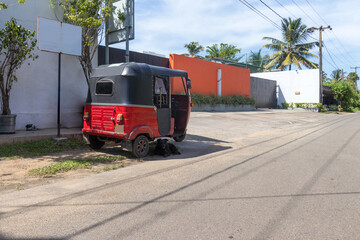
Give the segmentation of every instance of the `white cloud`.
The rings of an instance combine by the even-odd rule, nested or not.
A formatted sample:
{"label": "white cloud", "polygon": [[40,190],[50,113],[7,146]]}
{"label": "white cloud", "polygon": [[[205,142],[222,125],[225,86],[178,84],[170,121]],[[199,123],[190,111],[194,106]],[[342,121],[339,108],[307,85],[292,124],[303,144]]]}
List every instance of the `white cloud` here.
{"label": "white cloud", "polygon": [[[142,51],[152,51],[167,55],[169,53],[182,53],[187,52],[183,45],[192,41],[197,41],[204,46],[222,42],[233,44],[241,48],[243,53],[258,50],[267,42],[261,39],[265,36],[281,38],[280,31],[237,0],[155,0],[151,1],[145,0],[135,0],[135,40],[130,42],[131,50]],[[280,1],[286,9],[273,0],[264,0],[270,7],[284,17],[301,17],[303,21],[308,27],[313,26],[330,24],[339,39],[337,40],[334,34],[327,32],[324,36],[325,42],[338,65],[350,72],[350,63],[343,57],[350,55],[358,62],[353,64],[360,64],[360,50],[358,50],[360,17],[358,13],[360,5],[359,0],[327,1],[323,0],[313,1],[308,0],[326,22],[326,23],[316,14],[305,0],[295,0],[306,13],[305,15],[292,1]],[[275,22],[280,25],[281,19],[257,0],[247,1],[252,4]],[[329,72],[333,67],[327,63],[329,57],[324,52],[324,67]],[[351,53],[345,53],[339,42],[340,40]],[[318,38],[318,34],[314,34],[314,38]],[[308,14],[315,22],[309,19]]]}

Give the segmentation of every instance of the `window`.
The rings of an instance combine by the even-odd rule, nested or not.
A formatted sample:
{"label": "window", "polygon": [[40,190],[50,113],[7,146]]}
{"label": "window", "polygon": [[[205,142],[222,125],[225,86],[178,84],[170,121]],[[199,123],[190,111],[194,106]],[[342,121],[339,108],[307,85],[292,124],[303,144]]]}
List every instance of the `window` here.
{"label": "window", "polygon": [[155,77],[155,94],[167,94],[167,92],[163,79],[159,77]]}
{"label": "window", "polygon": [[113,93],[113,85],[114,85],[113,81],[109,80],[101,80],[96,83],[96,89],[95,91],[96,95],[112,95]]}
{"label": "window", "polygon": [[169,107],[168,90],[167,90],[169,78],[165,76],[154,76],[154,83],[153,87],[154,99],[154,103],[158,108]]}

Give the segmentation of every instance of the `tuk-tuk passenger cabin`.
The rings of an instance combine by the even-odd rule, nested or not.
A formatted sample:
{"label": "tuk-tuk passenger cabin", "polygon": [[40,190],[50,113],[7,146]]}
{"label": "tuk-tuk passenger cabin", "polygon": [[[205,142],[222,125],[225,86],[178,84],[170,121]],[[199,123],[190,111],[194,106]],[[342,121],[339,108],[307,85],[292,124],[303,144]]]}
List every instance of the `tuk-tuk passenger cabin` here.
{"label": "tuk-tuk passenger cabin", "polygon": [[[89,91],[84,111],[84,125],[82,130],[85,138],[93,149],[100,149],[104,144],[106,140],[110,140],[121,141],[123,147],[132,151],[136,157],[145,157],[149,149],[149,140],[160,137],[172,137],[177,141],[181,141],[185,138],[190,111],[190,93],[191,83],[186,71],[176,70],[139,63],[123,63],[104,66],[94,69],[92,76],[89,81]],[[172,92],[172,85],[176,81],[180,81],[183,88],[181,92],[176,93]]]}

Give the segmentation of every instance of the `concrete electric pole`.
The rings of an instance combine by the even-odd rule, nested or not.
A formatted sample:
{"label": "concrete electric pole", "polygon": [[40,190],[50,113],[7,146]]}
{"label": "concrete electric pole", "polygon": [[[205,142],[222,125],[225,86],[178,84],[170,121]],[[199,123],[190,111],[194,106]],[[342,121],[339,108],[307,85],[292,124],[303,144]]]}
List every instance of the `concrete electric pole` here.
{"label": "concrete electric pole", "polygon": [[350,69],[355,69],[355,73],[357,74],[357,69],[360,68],[360,67],[356,67],[358,66],[354,67],[350,67]]}
{"label": "concrete electric pole", "polygon": [[329,26],[325,27],[321,26],[318,28],[313,27],[308,29],[309,32],[314,32],[312,31],[318,30],[319,32],[319,86],[320,84],[319,89],[320,92],[319,97],[319,102],[322,103],[323,103],[322,82],[323,75],[322,66],[322,31],[326,30],[324,29],[328,29],[332,30],[332,29],[329,24]]}

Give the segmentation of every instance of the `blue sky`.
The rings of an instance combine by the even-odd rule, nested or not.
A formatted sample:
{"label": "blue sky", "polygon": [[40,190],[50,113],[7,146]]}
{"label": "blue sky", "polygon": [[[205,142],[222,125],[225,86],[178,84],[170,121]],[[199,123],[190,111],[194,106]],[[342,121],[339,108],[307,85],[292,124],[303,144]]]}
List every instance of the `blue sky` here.
{"label": "blue sky", "polygon": [[[165,55],[172,53],[181,54],[187,52],[183,45],[196,40],[205,47],[220,42],[233,44],[242,49],[243,54],[257,51],[267,42],[261,39],[265,36],[281,39],[280,31],[270,23],[259,16],[238,0],[135,0],[135,40],[130,41],[130,50],[137,51],[150,51]],[[354,71],[351,67],[360,66],[360,51],[359,47],[360,31],[360,0],[261,0],[246,0],[253,6],[274,22],[280,25],[281,19],[261,2],[263,2],[271,8],[282,17],[301,18],[308,27],[315,27],[331,25],[333,30],[324,30],[323,35],[323,40],[327,48],[323,48],[323,69],[330,75],[331,71],[337,68],[341,68],[347,73]],[[121,43],[112,46],[119,48],[125,48],[125,44]],[[311,35],[318,40],[318,31]],[[264,54],[271,54],[270,50],[264,49]],[[313,49],[314,53],[318,54],[318,49]],[[317,62],[317,59],[312,59]]]}

